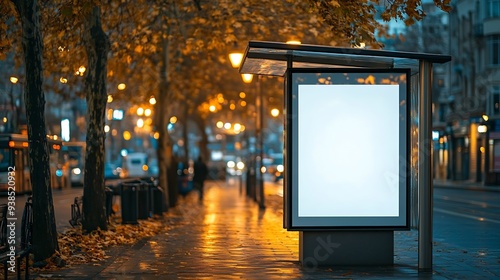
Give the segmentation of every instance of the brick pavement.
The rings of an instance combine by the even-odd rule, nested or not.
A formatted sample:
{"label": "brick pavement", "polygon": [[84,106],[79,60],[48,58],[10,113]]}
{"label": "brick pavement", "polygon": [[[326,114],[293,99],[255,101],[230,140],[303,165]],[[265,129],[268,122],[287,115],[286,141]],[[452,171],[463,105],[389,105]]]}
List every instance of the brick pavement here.
{"label": "brick pavement", "polygon": [[458,248],[454,248],[442,242],[434,242],[434,273],[418,273],[417,264],[418,256],[416,231],[395,232],[394,266],[386,267],[338,267],[332,268],[302,267],[298,261],[298,233],[285,231],[282,227],[281,197],[268,193],[265,210],[259,210],[256,203],[240,195],[238,186],[215,181],[207,183],[207,188],[203,202],[199,202],[195,192],[180,200],[179,206],[170,210],[168,225],[164,231],[156,236],[140,242],[131,247],[120,246],[111,249],[110,253],[112,257],[99,267],[85,265],[59,271],[37,275],[38,278],[64,279],[360,279],[493,279],[500,276],[500,267],[499,250],[495,249],[488,252],[466,252]]}

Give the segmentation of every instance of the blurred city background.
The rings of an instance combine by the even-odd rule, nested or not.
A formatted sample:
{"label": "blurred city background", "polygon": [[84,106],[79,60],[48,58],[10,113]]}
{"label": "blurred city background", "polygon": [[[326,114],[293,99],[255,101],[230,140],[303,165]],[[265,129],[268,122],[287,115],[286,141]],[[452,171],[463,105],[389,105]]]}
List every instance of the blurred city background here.
{"label": "blurred city background", "polygon": [[[453,10],[448,14],[435,7],[432,1],[422,1],[427,18],[409,27],[400,22],[389,22],[388,37],[379,38],[387,50],[451,54],[453,62],[434,66],[433,111],[434,179],[481,182],[487,185],[500,185],[500,0],[482,0],[478,1],[454,1]],[[196,94],[182,91],[182,87],[176,88],[176,102],[169,111],[167,128],[173,147],[173,153],[179,161],[187,165],[201,155],[207,157],[211,178],[217,179],[240,174],[256,155],[262,155],[263,170],[267,180],[280,181],[283,166],[283,79],[274,77],[243,77],[227,60],[222,63],[212,64],[210,72],[226,75],[222,79],[214,74],[215,81],[207,88],[201,87]],[[147,80],[115,79],[111,74],[108,84],[108,98],[106,118],[106,161],[105,176],[109,178],[131,175],[158,174],[157,152],[158,134],[155,124],[156,93],[146,86]],[[86,133],[86,102],[81,90],[86,69],[83,64],[75,71],[66,69],[60,73],[53,72],[45,82],[47,132],[55,140],[63,140],[62,153],[57,169],[70,175],[72,184],[82,183],[83,155]],[[13,51],[0,64],[0,133],[15,133],[26,134],[26,121],[23,97],[23,67],[17,63]],[[295,41],[317,44],[313,39],[296,36]],[[246,42],[241,42],[234,50],[242,54]],[[139,162],[139,170],[132,170],[132,165]],[[262,146],[257,130],[262,128]],[[257,97],[260,93],[263,97],[261,103]]]}

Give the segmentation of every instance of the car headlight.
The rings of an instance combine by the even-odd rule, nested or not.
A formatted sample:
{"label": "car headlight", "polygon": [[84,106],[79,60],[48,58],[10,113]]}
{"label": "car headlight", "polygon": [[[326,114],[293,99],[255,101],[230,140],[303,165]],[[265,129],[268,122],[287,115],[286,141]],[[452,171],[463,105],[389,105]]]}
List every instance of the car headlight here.
{"label": "car headlight", "polygon": [[245,168],[245,164],[242,162],[238,162],[236,166],[237,166],[237,169],[242,170]]}
{"label": "car headlight", "polygon": [[282,172],[284,171],[284,166],[280,164],[280,165],[277,166],[277,171],[281,173]]}

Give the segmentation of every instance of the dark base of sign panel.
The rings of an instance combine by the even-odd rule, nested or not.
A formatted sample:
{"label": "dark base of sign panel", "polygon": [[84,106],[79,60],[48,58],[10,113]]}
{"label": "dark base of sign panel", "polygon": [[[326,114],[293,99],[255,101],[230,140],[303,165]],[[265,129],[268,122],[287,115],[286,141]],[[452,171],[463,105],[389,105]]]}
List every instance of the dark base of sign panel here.
{"label": "dark base of sign panel", "polygon": [[394,261],[394,231],[367,231],[325,231],[321,232],[309,231],[301,231],[299,234],[299,257],[303,267],[311,268],[319,266],[380,266],[393,265]]}

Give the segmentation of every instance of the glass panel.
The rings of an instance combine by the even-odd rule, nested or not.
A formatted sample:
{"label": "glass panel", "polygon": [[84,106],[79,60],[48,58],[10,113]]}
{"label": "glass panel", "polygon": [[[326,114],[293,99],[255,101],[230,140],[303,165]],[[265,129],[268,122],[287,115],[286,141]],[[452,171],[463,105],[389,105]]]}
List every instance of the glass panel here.
{"label": "glass panel", "polygon": [[419,172],[418,163],[418,137],[419,133],[418,129],[419,117],[419,73],[411,76],[410,107],[410,157],[408,160],[411,168],[410,175],[410,212],[411,214],[410,219],[411,227],[414,229],[418,229],[418,221],[419,223],[418,214],[418,170]]}

